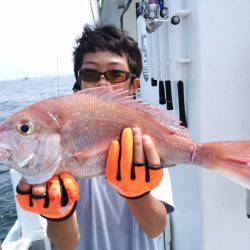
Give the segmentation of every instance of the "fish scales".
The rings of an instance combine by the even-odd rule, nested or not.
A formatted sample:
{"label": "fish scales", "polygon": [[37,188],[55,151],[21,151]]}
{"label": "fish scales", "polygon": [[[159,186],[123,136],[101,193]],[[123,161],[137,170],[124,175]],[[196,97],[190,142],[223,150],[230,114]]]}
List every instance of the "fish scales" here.
{"label": "fish scales", "polygon": [[83,178],[92,177],[104,173],[108,148],[112,140],[118,138],[122,129],[126,127],[140,127],[143,134],[149,134],[153,140],[160,157],[167,167],[182,164],[191,164],[214,170],[221,173],[230,179],[246,187],[250,187],[250,141],[232,142],[222,142],[202,143],[194,142],[188,135],[187,129],[179,125],[179,121],[168,114],[165,110],[147,105],[128,96],[128,93],[121,90],[114,90],[110,87],[100,87],[91,89],[87,89],[72,95],[48,99],[32,105],[8,118],[0,127],[0,164],[4,163],[22,173],[28,183],[34,184],[46,181],[54,174],[67,171],[71,173],[77,178]]}

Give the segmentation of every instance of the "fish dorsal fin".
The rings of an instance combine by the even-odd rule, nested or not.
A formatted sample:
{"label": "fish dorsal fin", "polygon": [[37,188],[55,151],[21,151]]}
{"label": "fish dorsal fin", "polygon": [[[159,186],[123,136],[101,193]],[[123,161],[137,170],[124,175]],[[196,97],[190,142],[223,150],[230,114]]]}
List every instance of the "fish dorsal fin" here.
{"label": "fish dorsal fin", "polygon": [[128,96],[128,91],[126,90],[120,89],[116,89],[110,86],[101,86],[103,87],[98,87],[85,89],[75,93],[78,94],[84,94],[98,97],[102,99],[109,100],[113,100],[113,101],[117,100],[117,102],[122,101],[126,96],[126,99],[133,99],[132,96]]}
{"label": "fish dorsal fin", "polygon": [[143,102],[142,100],[137,100],[133,99],[133,96],[129,96],[127,90],[120,89],[114,88],[110,86],[104,86],[100,87],[92,88],[85,89],[76,93],[77,94],[94,96],[107,101],[107,100],[127,106],[139,110],[148,114],[163,125],[167,127],[171,133],[179,134],[177,135],[191,139],[186,128],[180,125],[180,121],[176,117],[172,116],[165,110],[161,108],[152,106]]}

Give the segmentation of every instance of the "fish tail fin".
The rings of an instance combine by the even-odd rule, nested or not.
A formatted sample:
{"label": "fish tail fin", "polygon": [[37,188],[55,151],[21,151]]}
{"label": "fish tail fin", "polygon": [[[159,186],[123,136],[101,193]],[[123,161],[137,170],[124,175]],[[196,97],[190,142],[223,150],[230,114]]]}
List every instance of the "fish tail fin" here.
{"label": "fish tail fin", "polygon": [[194,148],[191,154],[191,163],[205,167],[216,171],[233,181],[238,183],[247,188],[250,189],[250,141],[237,141],[233,142],[213,142],[209,143],[197,144]]}

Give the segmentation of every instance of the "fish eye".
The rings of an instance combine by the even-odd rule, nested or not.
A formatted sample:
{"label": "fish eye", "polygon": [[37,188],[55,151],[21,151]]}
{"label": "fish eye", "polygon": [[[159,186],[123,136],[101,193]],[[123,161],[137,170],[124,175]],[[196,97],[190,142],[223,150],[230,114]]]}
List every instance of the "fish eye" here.
{"label": "fish eye", "polygon": [[18,129],[21,134],[25,135],[32,134],[34,131],[34,125],[33,127],[32,123],[26,122],[28,123],[23,123],[18,126]]}
{"label": "fish eye", "polygon": [[29,125],[25,124],[20,127],[21,132],[26,133],[28,132],[30,128],[29,129]]}

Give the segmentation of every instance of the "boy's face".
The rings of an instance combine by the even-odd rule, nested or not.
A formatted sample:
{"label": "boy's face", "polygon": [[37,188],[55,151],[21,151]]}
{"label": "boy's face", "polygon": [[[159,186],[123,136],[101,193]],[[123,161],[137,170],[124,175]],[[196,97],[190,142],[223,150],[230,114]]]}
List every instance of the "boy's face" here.
{"label": "boy's face", "polygon": [[[97,52],[85,54],[83,58],[82,68],[85,69],[93,69],[99,72],[105,72],[111,70],[120,70],[125,72],[129,72],[129,68],[126,55],[124,54],[123,53],[122,57],[116,54],[106,51],[97,51]],[[129,94],[133,94],[139,86],[140,80],[139,78],[135,78],[133,79],[133,83],[131,85],[131,78],[128,78],[127,80],[120,83],[116,83],[115,85],[125,90],[129,90]],[[111,83],[106,79],[104,75],[102,75],[99,80],[100,81],[94,82],[89,82],[83,81],[79,82],[81,89],[87,88],[91,88],[100,86],[104,86],[111,85]]]}

